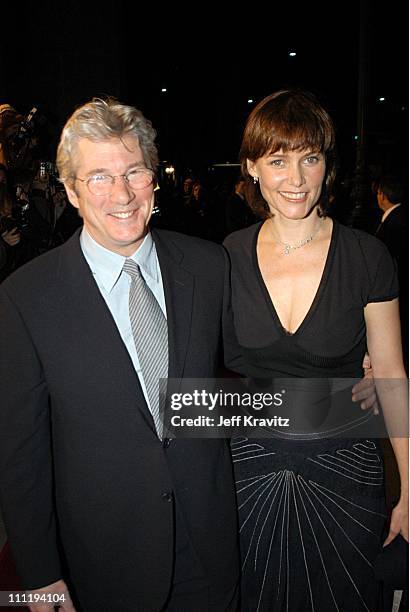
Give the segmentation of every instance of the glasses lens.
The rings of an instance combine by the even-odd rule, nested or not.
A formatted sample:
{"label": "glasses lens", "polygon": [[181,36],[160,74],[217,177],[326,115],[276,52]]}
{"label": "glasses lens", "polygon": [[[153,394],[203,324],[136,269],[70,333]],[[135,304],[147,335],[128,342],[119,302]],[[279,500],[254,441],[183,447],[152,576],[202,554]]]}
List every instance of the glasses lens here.
{"label": "glasses lens", "polygon": [[127,179],[130,185],[134,189],[142,189],[148,187],[152,183],[153,179],[153,173],[148,170],[137,170],[131,172],[127,174]]}
{"label": "glasses lens", "polygon": [[108,194],[111,190],[112,186],[112,177],[107,175],[96,175],[90,177],[87,182],[87,185],[91,193],[95,195],[104,195]]}
{"label": "glasses lens", "polygon": [[[108,175],[93,175],[87,181],[87,185],[90,192],[95,195],[108,195],[113,189],[114,181],[121,177],[115,177]],[[124,177],[132,189],[142,189],[147,187],[153,183],[153,172],[147,169],[148,170],[138,170],[132,171],[125,175]]]}

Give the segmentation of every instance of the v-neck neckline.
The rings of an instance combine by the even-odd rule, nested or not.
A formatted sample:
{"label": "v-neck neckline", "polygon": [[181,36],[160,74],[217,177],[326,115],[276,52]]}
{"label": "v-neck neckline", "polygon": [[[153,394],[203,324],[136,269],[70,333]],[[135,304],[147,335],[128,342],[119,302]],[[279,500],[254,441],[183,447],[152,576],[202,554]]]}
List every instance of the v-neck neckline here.
{"label": "v-neck neckline", "polygon": [[280,319],[263,277],[259,264],[257,250],[258,238],[264,223],[262,222],[255,233],[252,249],[252,255],[254,268],[266,302],[274,320],[279,329],[284,336],[294,337],[300,334],[309,322],[317,308],[322,297],[327,283],[334,258],[333,257],[336,245],[338,233],[338,222],[332,219],[332,232],[330,242],[322,275],[312,302],[303,319],[295,331],[291,332],[284,327]]}

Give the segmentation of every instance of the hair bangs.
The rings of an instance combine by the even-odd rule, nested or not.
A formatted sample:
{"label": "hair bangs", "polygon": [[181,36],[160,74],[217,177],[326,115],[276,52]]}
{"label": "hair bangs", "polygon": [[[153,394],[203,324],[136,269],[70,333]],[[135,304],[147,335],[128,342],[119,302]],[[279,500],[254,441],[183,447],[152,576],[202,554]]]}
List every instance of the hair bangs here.
{"label": "hair bangs", "polygon": [[324,152],[325,144],[323,134],[315,130],[310,129],[310,125],[298,125],[294,126],[283,124],[279,128],[274,130],[270,135],[265,149],[264,154],[273,154],[281,150],[282,152],[295,151]]}

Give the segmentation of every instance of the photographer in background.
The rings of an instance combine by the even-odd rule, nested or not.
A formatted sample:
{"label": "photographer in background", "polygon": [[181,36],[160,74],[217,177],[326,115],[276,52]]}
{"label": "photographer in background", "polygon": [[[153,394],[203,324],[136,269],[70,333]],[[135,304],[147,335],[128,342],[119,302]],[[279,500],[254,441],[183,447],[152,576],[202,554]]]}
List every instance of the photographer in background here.
{"label": "photographer in background", "polygon": [[16,220],[12,217],[13,209],[13,200],[8,187],[7,170],[4,164],[0,164],[0,282],[16,268],[19,256],[21,237]]}
{"label": "photographer in background", "polygon": [[9,166],[9,160],[13,157],[11,149],[16,139],[16,135],[19,130],[19,126],[24,119],[9,103],[0,103],[0,164],[8,168]]}
{"label": "photographer in background", "polygon": [[21,265],[66,241],[82,222],[68,204],[64,188],[57,179],[57,172],[54,161],[47,161],[54,157],[53,148],[53,125],[34,106],[25,117],[8,104],[2,104],[0,108],[0,136],[2,173],[8,186],[3,188],[8,194],[1,206],[0,245],[0,281]]}
{"label": "photographer in background", "polygon": [[29,176],[26,181],[21,174],[19,180],[14,186],[10,185],[10,173],[4,165],[0,163],[0,282],[4,280],[9,274],[25,263],[65,241],[67,234],[75,230],[66,221],[63,225],[61,217],[66,207],[66,201],[60,191],[54,190],[47,176],[44,181],[44,190],[40,189],[38,183]]}

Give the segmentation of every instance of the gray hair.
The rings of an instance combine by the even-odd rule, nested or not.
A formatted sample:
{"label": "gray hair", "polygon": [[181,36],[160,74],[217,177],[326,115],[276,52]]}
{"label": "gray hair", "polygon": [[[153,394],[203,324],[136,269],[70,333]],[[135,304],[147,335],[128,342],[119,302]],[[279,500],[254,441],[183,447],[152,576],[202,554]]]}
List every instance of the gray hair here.
{"label": "gray hair", "polygon": [[72,185],[75,173],[74,169],[76,149],[79,140],[84,138],[94,142],[103,142],[114,138],[121,139],[129,134],[138,139],[146,165],[155,172],[158,165],[158,153],[155,143],[156,133],[150,121],[146,119],[140,111],[134,107],[125,105],[113,98],[104,99],[94,98],[80,107],[73,113],[64,126],[58,147],[56,161],[61,182]]}

